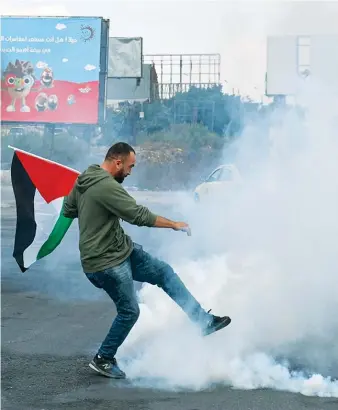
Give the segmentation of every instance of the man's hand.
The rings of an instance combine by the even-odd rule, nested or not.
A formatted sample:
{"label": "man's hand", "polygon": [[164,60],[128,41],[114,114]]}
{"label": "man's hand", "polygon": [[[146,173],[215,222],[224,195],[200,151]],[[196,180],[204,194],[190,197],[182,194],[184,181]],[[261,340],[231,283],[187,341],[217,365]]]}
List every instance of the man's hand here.
{"label": "man's hand", "polygon": [[188,236],[191,236],[191,232],[190,228],[188,224],[184,222],[175,222],[159,216],[158,215],[154,226],[156,227],[163,228],[168,228],[172,229],[176,231],[180,231],[187,232]]}
{"label": "man's hand", "polygon": [[186,232],[188,236],[191,236],[191,230],[188,224],[184,222],[174,222],[175,225],[173,229],[176,231],[181,231]]}
{"label": "man's hand", "polygon": [[189,225],[187,223],[183,222],[174,222],[173,224],[173,228],[171,229],[174,229],[176,231],[184,231],[188,229],[189,227]]}

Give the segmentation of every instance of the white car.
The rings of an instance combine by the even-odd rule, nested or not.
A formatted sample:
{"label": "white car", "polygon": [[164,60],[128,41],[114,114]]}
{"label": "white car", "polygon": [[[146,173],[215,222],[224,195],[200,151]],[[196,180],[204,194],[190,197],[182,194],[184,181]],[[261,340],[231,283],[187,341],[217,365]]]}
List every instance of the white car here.
{"label": "white car", "polygon": [[203,202],[208,201],[214,198],[226,195],[236,186],[238,186],[242,181],[241,175],[235,165],[229,164],[225,164],[227,165],[222,165],[215,169],[207,178],[207,179],[197,186],[194,191],[194,198],[195,202]]}

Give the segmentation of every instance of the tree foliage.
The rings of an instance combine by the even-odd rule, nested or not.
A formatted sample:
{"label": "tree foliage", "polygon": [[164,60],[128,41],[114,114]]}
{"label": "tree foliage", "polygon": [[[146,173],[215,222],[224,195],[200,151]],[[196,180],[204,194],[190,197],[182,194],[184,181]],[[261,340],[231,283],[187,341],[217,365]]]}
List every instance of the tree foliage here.
{"label": "tree foliage", "polygon": [[[209,139],[215,139],[215,135],[223,139],[223,143],[228,141],[240,134],[247,114],[257,111],[257,104],[248,102],[244,103],[239,96],[224,94],[220,86],[203,89],[192,86],[188,92],[182,92],[167,100],[142,103],[121,103],[118,109],[108,109],[102,144],[115,140],[126,139],[135,144],[145,140],[170,139],[174,141],[180,140],[180,143],[187,143],[187,138],[191,140],[188,145],[193,149],[197,149],[205,143],[205,138],[200,135],[210,133]],[[192,125],[184,135],[176,133],[186,128],[179,128],[181,124]]]}
{"label": "tree foliage", "polygon": [[[95,144],[105,147],[122,140],[130,143],[134,146],[145,147],[140,172],[145,177],[138,180],[147,181],[149,187],[168,185],[168,177],[172,182],[170,186],[183,183],[186,187],[195,177],[198,169],[216,165],[223,147],[240,135],[244,124],[259,114],[259,105],[249,102],[243,102],[239,96],[224,94],[220,86],[203,89],[192,86],[188,92],[182,92],[167,100],[138,103],[123,102],[116,108],[107,108],[106,123],[101,125],[101,138],[94,138],[95,131],[93,127],[68,126],[66,132],[55,136],[41,132],[27,132],[23,135],[15,137],[2,133],[1,143],[2,153],[2,163],[5,167],[11,162],[12,152],[6,146],[11,145],[73,167],[93,160],[88,158],[90,145],[95,139]],[[181,179],[176,178],[178,172]]]}

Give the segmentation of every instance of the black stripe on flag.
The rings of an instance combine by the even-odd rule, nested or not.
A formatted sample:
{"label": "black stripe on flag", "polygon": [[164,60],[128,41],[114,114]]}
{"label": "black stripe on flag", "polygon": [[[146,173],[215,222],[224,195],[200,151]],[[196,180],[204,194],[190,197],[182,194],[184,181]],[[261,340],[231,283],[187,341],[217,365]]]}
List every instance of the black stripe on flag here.
{"label": "black stripe on flag", "polygon": [[16,202],[17,218],[15,239],[13,255],[23,273],[27,270],[24,265],[23,253],[33,243],[36,233],[37,224],[36,226],[35,215],[34,200],[36,189],[30,178],[15,152],[14,152],[11,168],[11,174],[12,184]]}

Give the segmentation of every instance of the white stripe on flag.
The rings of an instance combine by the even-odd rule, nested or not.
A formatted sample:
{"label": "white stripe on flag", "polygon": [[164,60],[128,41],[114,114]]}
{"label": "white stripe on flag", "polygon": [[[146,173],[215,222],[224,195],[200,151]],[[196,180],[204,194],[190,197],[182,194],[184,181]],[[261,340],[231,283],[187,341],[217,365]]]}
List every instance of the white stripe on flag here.
{"label": "white stripe on flag", "polygon": [[40,249],[45,242],[48,238],[59,216],[62,206],[64,198],[59,198],[55,200],[48,204],[44,200],[38,192],[36,192],[34,200],[35,212],[35,219],[37,227],[36,230],[36,234],[33,243],[29,247],[25,249],[23,256],[24,264],[25,268],[29,266],[37,260],[37,256]]}

